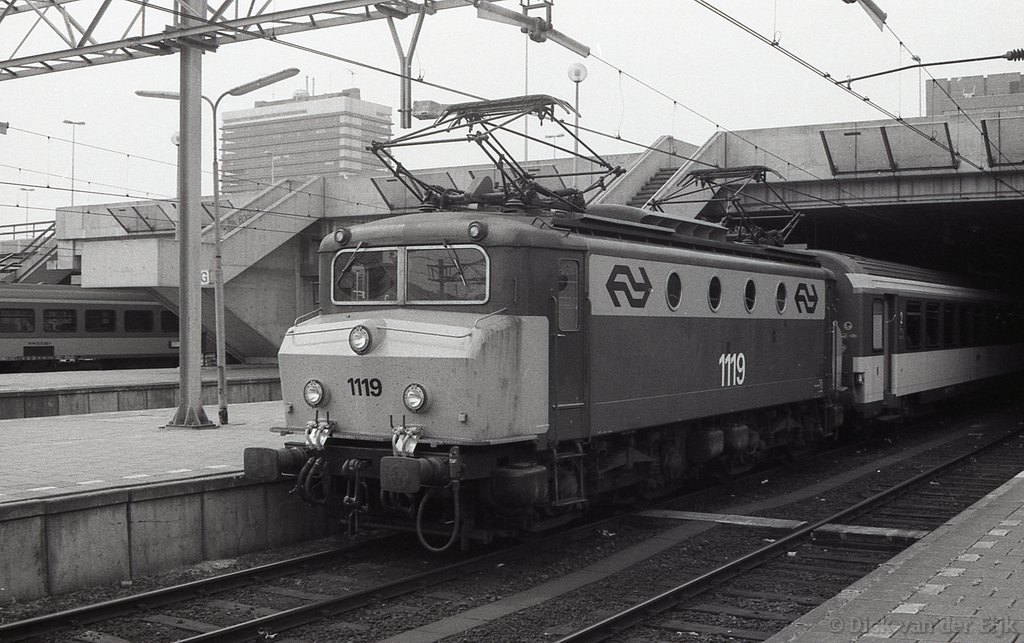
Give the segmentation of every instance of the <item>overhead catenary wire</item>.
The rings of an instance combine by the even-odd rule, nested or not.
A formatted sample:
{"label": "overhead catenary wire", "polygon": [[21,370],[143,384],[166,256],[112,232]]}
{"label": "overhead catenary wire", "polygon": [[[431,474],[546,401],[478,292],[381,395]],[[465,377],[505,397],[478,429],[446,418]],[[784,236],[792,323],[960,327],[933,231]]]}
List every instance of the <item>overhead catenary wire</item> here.
{"label": "overhead catenary wire", "polygon": [[[717,121],[700,113],[633,75],[626,72],[595,54],[594,58],[620,72],[620,80],[624,75],[671,101],[674,109],[680,107],[700,117],[730,135],[794,169],[818,180],[830,180],[832,177],[822,177],[796,163],[786,159],[730,130],[721,126]],[[276,44],[293,48],[309,53],[325,57],[400,78],[406,78],[403,74],[313,48],[283,40],[279,37],[261,34],[257,36]],[[483,98],[456,88],[426,81],[421,78],[409,78],[415,82],[478,100]],[[580,127],[585,131],[647,149],[653,149],[648,146],[623,138],[620,131],[613,135],[590,129]],[[669,155],[712,167],[716,165],[664,150],[654,150],[660,153]],[[183,15],[178,10],[150,5],[152,8],[176,15]],[[871,202],[840,187],[843,192],[866,203]],[[201,19],[190,15],[191,19],[213,24],[221,24],[214,21]],[[843,207],[862,214],[868,214],[848,205],[843,203]],[[257,35],[243,29],[233,28],[238,32],[250,35]],[[897,115],[886,113],[899,122],[903,122]],[[137,4],[145,4],[143,0],[129,0]],[[778,48],[778,42],[769,42]],[[825,199],[819,199],[825,202],[835,203]]]}
{"label": "overhead catenary wire", "polygon": [[1024,192],[976,162],[962,155],[957,151],[939,141],[936,137],[907,121],[902,117],[867,97],[846,84],[844,80],[838,80],[828,73],[820,69],[805,59],[783,47],[777,42],[767,38],[738,19],[716,7],[706,0],[692,0],[719,16],[765,44],[782,53],[801,66],[834,85],[918,135],[967,165],[985,174],[990,175],[993,180],[1015,193],[1024,196]]}

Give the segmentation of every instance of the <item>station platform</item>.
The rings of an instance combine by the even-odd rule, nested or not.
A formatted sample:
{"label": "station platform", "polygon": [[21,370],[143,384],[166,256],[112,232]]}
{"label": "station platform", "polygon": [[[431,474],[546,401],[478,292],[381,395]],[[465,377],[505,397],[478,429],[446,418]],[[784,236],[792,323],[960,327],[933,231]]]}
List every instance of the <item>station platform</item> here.
{"label": "station platform", "polygon": [[[228,474],[241,474],[244,448],[250,446],[281,447],[286,439],[269,429],[283,424],[284,412],[280,400],[228,405],[229,423],[212,429],[165,428],[176,408],[171,408],[0,420],[0,513],[5,503],[138,485]],[[204,407],[211,421],[217,421],[217,407],[213,405]]]}
{"label": "station platform", "polygon": [[774,643],[791,642],[822,643],[891,640],[897,641],[988,642],[1024,642],[1024,471],[950,521],[768,640]]}
{"label": "station platform", "polygon": [[[165,428],[176,407],[143,410],[0,420],[0,600],[0,604],[131,581],[205,561],[223,559],[327,535],[335,525],[322,510],[310,506],[291,493],[294,482],[289,480],[267,483],[246,480],[242,474],[246,446],[281,447],[287,439],[270,429],[283,424],[284,410],[282,401],[229,404],[229,424],[207,429]],[[218,417],[216,404],[203,406],[211,419]]]}
{"label": "station platform", "polygon": [[[154,369],[57,371],[49,372],[0,374],[0,419],[82,414],[176,407],[178,403],[179,372],[177,368]],[[231,365],[226,368],[228,401],[241,403],[274,400],[281,398],[279,372],[276,365]],[[216,404],[217,367],[203,367],[201,371],[203,404]]]}

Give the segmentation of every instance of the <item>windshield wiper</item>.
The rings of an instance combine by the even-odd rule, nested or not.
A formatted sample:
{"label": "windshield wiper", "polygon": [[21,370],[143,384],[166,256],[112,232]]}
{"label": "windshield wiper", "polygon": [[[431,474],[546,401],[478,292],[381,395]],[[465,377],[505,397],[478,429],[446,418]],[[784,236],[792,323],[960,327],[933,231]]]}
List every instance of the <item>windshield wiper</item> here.
{"label": "windshield wiper", "polygon": [[340,273],[335,274],[335,284],[339,284],[340,280],[348,271],[354,262],[357,254],[361,250],[365,244],[365,241],[360,241],[352,252],[348,261]]}
{"label": "windshield wiper", "polygon": [[449,255],[458,271],[458,273],[463,285],[468,288],[468,284],[462,267],[454,250],[450,247],[445,240],[443,243],[444,248],[448,251]]}

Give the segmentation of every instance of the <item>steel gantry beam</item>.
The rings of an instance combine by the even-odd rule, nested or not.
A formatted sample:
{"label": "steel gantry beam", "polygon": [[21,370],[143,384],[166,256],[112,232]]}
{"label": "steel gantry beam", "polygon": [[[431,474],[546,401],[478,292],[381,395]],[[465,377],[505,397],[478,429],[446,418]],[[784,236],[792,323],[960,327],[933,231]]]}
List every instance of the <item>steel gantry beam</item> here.
{"label": "steel gantry beam", "polygon": [[[468,7],[466,0],[388,0],[344,0],[317,3],[295,2],[296,7],[270,12],[265,10],[272,4],[266,0],[223,0],[207,3],[207,16],[188,16],[200,24],[186,24],[173,18],[189,5],[173,0],[61,0],[0,0],[0,44],[0,81],[136,59],[178,53],[183,43],[209,51],[226,44],[257,39],[271,39],[288,34],[409,15],[432,14],[439,10]],[[30,42],[37,52],[18,56]],[[12,44],[10,52],[2,48]]]}

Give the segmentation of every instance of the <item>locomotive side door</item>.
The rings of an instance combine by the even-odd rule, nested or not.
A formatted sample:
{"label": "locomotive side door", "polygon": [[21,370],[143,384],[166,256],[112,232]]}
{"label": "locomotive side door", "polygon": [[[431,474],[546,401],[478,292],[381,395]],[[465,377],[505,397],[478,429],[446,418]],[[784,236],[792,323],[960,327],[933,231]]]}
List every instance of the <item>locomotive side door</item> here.
{"label": "locomotive side door", "polygon": [[557,283],[550,327],[551,331],[551,400],[553,435],[557,440],[575,439],[587,437],[586,398],[586,323],[585,306],[586,298],[583,260],[579,256],[563,257],[557,259]]}

